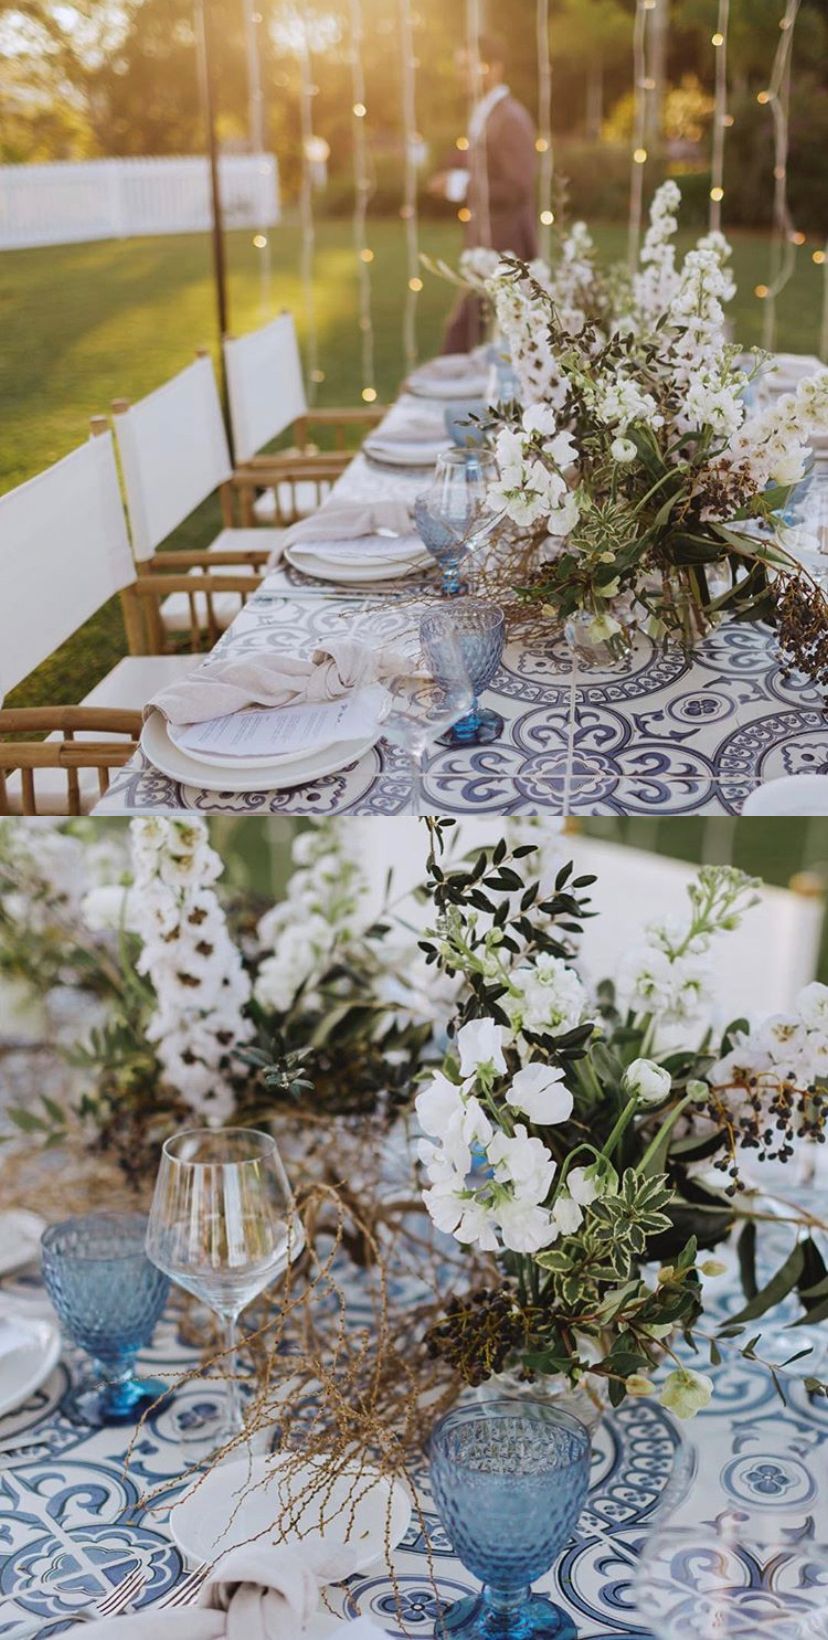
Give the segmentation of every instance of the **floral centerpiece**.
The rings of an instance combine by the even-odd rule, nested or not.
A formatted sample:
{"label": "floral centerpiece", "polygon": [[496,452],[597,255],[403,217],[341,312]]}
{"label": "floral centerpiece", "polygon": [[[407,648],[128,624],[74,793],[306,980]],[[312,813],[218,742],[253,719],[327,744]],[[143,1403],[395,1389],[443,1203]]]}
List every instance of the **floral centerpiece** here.
{"label": "floral centerpiece", "polygon": [[[585,893],[592,881],[565,864],[550,883],[533,870],[533,844],[480,850],[462,869],[444,869],[445,822],[433,821],[430,869],[436,920],[422,944],[430,962],[464,981],[444,1063],[422,1084],[415,1106],[425,1136],[420,1145],[425,1205],[437,1228],[492,1258],[491,1281],[453,1297],[429,1335],[430,1347],[476,1386],[502,1374],[611,1400],[651,1392],[651,1373],[667,1356],[675,1362],[661,1389],[661,1401],[684,1416],[704,1405],[711,1391],[710,1376],[690,1370],[675,1354],[675,1337],[706,1345],[718,1362],[720,1327],[705,1327],[704,1280],[725,1267],[700,1255],[726,1238],[741,1219],[754,1228],[752,1198],[741,1186],[740,1166],[751,1154],[789,1159],[798,1143],[824,1137],[828,986],[808,986],[794,1020],[769,1021],[757,1034],[737,1025],[718,1032],[704,1019],[708,999],[704,957],[711,944],[736,926],[755,899],[757,882],[730,868],[704,868],[691,888],[687,920],[653,926],[627,959],[617,982],[588,992],[573,963],[573,942],[589,909]],[[797,1254],[765,1289],[756,1284],[753,1243],[745,1242],[743,1264],[752,1320],[795,1289],[815,1317],[824,1314],[828,1272],[816,1241],[802,1221]],[[727,1338],[740,1337],[739,1314],[722,1330]],[[738,1346],[754,1358],[756,1338]]]}
{"label": "floral centerpiece", "polygon": [[828,603],[818,581],[786,550],[784,512],[811,464],[808,438],[828,432],[828,371],[822,371],[764,408],[752,402],[766,356],[748,355],[727,339],[725,311],[735,289],[729,269],[730,246],[719,232],[704,236],[678,266],[674,242],[681,193],[671,180],[656,192],[637,270],[630,281],[600,268],[587,225],[578,222],[562,238],[552,267],[504,256],[495,272],[475,265],[475,283],[484,285],[518,384],[518,402],[492,410],[489,428],[501,469],[489,499],[506,524],[522,531],[526,547],[518,604],[567,624],[574,640],[622,654],[636,630],[691,647],[725,616],[772,624],[784,659],[828,686]]}
{"label": "floral centerpiece", "polygon": [[334,1116],[374,1117],[387,1125],[403,1101],[439,1026],[440,1006],[422,992],[422,968],[411,933],[388,905],[370,923],[361,909],[368,894],[354,834],[324,821],[296,835],[285,895],[273,906],[221,889],[223,866],[204,821],[147,818],[96,844],[82,824],[45,825],[35,836],[21,822],[5,821],[0,834],[0,970],[14,976],[31,995],[90,996],[96,1004],[92,1020],[83,1009],[71,1040],[58,1046],[72,1070],[72,1096],[12,1106],[8,1114],[18,1131],[51,1145],[66,1143],[70,1131],[94,1154],[107,1154],[136,1183],[152,1172],[160,1140],[182,1123],[268,1123],[280,1114],[317,1121]]}

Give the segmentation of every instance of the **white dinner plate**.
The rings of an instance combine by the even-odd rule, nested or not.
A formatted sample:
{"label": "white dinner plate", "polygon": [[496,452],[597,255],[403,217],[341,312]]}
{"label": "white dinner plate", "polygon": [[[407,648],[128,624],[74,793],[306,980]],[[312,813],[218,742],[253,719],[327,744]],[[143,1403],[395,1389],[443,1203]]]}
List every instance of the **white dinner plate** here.
{"label": "white dinner plate", "polygon": [[416,396],[444,400],[485,399],[487,384],[486,376],[473,376],[449,379],[429,376],[425,373],[412,376],[406,384],[407,390]]}
{"label": "white dinner plate", "polygon": [[[175,1543],[186,1557],[198,1563],[210,1561],[275,1526],[283,1498],[299,1499],[315,1478],[312,1464],[285,1474],[286,1455],[272,1454],[221,1465],[209,1472],[171,1511],[169,1525]],[[391,1482],[365,1469],[356,1481],[344,1468],[330,1486],[326,1483],[324,1500],[308,1491],[308,1500],[282,1541],[301,1539],[305,1543],[328,1537],[333,1542],[349,1541],[358,1546],[353,1571],[362,1572],[382,1558],[386,1545],[392,1551],[404,1537],[411,1519],[411,1502],[401,1482]]]}
{"label": "white dinner plate", "polygon": [[51,1372],[59,1357],[61,1347],[59,1329],[51,1320],[30,1317],[16,1309],[5,1312],[7,1319],[15,1324],[27,1337],[8,1352],[0,1355],[0,1415],[7,1413],[27,1400]]}
{"label": "white dinner plate", "polygon": [[[353,560],[320,557],[304,554],[294,557],[293,552],[301,550],[288,548],[283,555],[301,573],[345,585],[368,585],[391,579],[402,579],[414,573],[421,573],[434,564],[425,548],[421,554],[406,561],[380,562],[374,559],[370,568],[368,559],[360,563]],[[288,588],[284,594],[289,601],[290,593]]]}
{"label": "white dinner plate", "polygon": [[[248,773],[261,775],[264,771],[277,770],[284,767],[292,767],[300,754],[294,751],[264,754],[250,754],[238,757],[225,753],[210,753],[180,745],[171,731],[170,726],[166,725],[166,735],[170,744],[192,761],[213,771],[224,768],[234,776],[238,773]],[[326,742],[316,746],[315,751],[320,754],[332,748],[337,742]]]}
{"label": "white dinner plate", "polygon": [[434,467],[438,457],[453,447],[451,439],[446,437],[429,444],[422,444],[388,440],[376,445],[370,440],[366,440],[363,445],[363,451],[366,457],[376,464],[393,468],[404,467],[420,470],[428,470]]}
{"label": "white dinner plate", "polygon": [[222,792],[258,792],[289,789],[332,774],[357,761],[381,739],[380,727],[371,735],[356,741],[341,741],[312,752],[291,755],[290,762],[284,753],[281,758],[247,767],[226,759],[202,763],[174,744],[168,736],[166,720],[155,710],[144,724],[141,736],[141,746],[148,760],[162,773],[179,782],[198,789]]}
{"label": "white dinner plate", "polygon": [[0,1212],[0,1276],[5,1275],[39,1259],[41,1237],[47,1222],[34,1213],[21,1209]]}

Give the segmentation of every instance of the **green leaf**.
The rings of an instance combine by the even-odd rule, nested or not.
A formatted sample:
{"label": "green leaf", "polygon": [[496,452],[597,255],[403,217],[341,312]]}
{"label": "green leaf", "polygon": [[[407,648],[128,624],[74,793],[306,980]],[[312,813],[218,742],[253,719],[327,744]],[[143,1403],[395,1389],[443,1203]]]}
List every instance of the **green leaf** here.
{"label": "green leaf", "polygon": [[797,1243],[783,1264],[766,1286],[759,1290],[741,1311],[729,1318],[730,1324],[739,1323],[757,1319],[782,1301],[796,1287],[802,1272],[805,1257],[802,1243]]}
{"label": "green leaf", "polygon": [[754,1301],[758,1292],[758,1284],[756,1274],[756,1249],[757,1233],[755,1221],[750,1220],[746,1222],[738,1238],[737,1247],[738,1260],[743,1292],[747,1301]]}

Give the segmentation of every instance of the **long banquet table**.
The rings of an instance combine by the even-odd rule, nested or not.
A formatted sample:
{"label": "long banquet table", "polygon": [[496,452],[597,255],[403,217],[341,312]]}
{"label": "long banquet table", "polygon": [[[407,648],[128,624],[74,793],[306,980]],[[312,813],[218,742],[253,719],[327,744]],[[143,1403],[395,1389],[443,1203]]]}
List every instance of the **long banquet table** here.
{"label": "long banquet table", "polygon": [[[641,635],[624,663],[604,670],[585,667],[549,621],[509,642],[486,699],[505,719],[504,735],[493,745],[458,750],[435,747],[428,761],[425,786],[428,809],[432,812],[565,815],[738,814],[751,789],[777,776],[828,772],[828,719],[820,692],[801,674],[784,675],[769,628],[728,621],[710,635],[689,658],[676,647],[663,648]],[[176,782],[156,770],[140,752],[116,777],[94,812],[108,815],[193,810],[205,813],[326,815],[337,813],[364,815],[411,812],[411,790],[404,754],[382,741],[354,765],[305,786],[257,793],[210,792]],[[215,657],[269,650],[302,653],[323,635],[345,631],[362,636],[391,638],[400,621],[411,621],[415,600],[378,591],[359,601],[281,567],[269,575],[220,640]],[[424,473],[381,468],[359,453],[334,488],[340,500],[391,497],[412,502],[427,481]],[[819,462],[818,482],[828,484],[828,460]]]}
{"label": "long banquet table", "polygon": [[[711,1369],[716,1389],[710,1408],[681,1429],[654,1399],[631,1400],[604,1418],[593,1435],[592,1481],[588,1502],[554,1573],[540,1584],[572,1613],[581,1640],[651,1640],[650,1631],[637,1615],[631,1580],[660,1504],[663,1518],[692,1528],[722,1518],[772,1520],[792,1540],[825,1541],[828,1516],[828,1401],[810,1397],[801,1380],[788,1379],[784,1407],[763,1368],[740,1359],[732,1350],[721,1367]],[[147,1422],[126,1464],[131,1429],[93,1431],[72,1424],[63,1403],[78,1361],[66,1354],[41,1388],[25,1405],[0,1420],[0,1447],[19,1437],[32,1443],[0,1458],[0,1636],[13,1636],[20,1623],[39,1619],[38,1640],[67,1632],[77,1612],[119,1583],[139,1563],[147,1579],[137,1606],[146,1607],[166,1596],[186,1573],[167,1526],[169,1504],[182,1490],[181,1472],[222,1391],[216,1380],[192,1380]],[[435,1578],[430,1575],[426,1541],[416,1515],[393,1559],[394,1581],[383,1561],[330,1592],[331,1608],[345,1617],[367,1615],[390,1635],[432,1637],[437,1598],[448,1603],[476,1586],[455,1556],[434,1511],[424,1468],[417,1481],[431,1545]],[[171,1307],[143,1364],[155,1373],[175,1375],[196,1363],[196,1353],[184,1340]],[[349,1323],[366,1325],[366,1273],[343,1263],[338,1276],[347,1298]],[[3,1302],[38,1303],[39,1283],[34,1269],[0,1283]],[[719,1316],[733,1313],[742,1302],[733,1273],[715,1280]],[[144,1494],[164,1489],[162,1500],[150,1504]],[[412,1275],[410,1301],[423,1297]],[[403,1624],[395,1601],[394,1580],[401,1596]]]}

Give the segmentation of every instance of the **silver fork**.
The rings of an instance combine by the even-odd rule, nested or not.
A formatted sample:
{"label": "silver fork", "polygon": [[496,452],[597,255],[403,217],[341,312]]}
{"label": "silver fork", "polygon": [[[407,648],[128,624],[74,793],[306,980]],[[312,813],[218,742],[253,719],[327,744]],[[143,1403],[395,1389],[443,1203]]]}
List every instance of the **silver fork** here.
{"label": "silver fork", "polygon": [[211,1569],[209,1565],[206,1564],[194,1570],[164,1598],[158,1602],[153,1609],[164,1610],[192,1604],[200,1591]]}
{"label": "silver fork", "polygon": [[[143,1566],[136,1566],[118,1585],[95,1603],[71,1615],[74,1622],[84,1622],[122,1614],[137,1597],[148,1582]],[[41,1615],[34,1621],[24,1622],[5,1633],[4,1640],[34,1640],[46,1623],[56,1619]]]}

